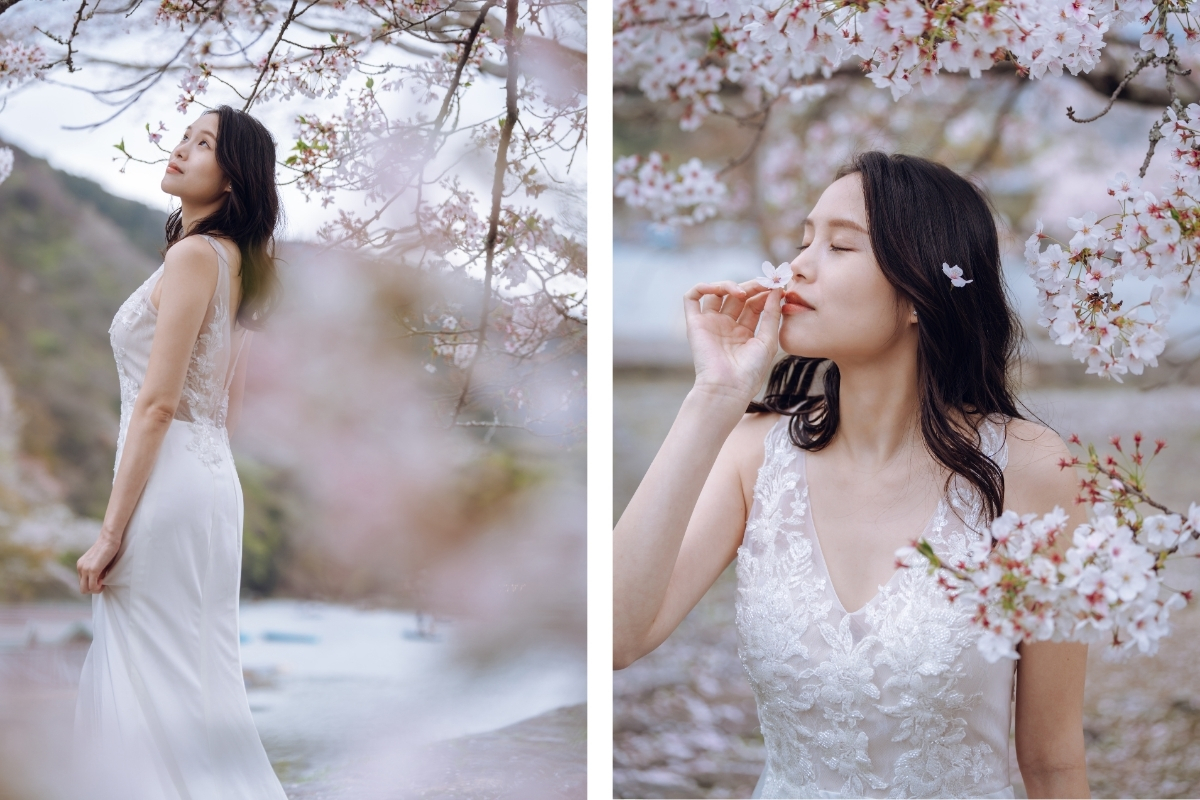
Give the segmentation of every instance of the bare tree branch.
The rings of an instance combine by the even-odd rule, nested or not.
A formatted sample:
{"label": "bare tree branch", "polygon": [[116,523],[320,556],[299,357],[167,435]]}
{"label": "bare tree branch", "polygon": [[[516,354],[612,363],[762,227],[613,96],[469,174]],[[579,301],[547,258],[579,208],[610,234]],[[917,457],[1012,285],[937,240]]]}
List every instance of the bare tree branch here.
{"label": "bare tree branch", "polygon": [[451,426],[456,425],[470,393],[474,371],[485,344],[493,297],[494,262],[505,174],[507,170],[509,146],[518,115],[517,94],[517,84],[519,69],[515,26],[517,18],[518,0],[506,0],[505,48],[508,71],[506,83],[506,117],[502,126],[497,152],[492,193],[492,201],[486,245],[485,268],[482,306],[478,328],[479,332],[475,349],[470,362],[464,372],[464,383],[451,419]]}

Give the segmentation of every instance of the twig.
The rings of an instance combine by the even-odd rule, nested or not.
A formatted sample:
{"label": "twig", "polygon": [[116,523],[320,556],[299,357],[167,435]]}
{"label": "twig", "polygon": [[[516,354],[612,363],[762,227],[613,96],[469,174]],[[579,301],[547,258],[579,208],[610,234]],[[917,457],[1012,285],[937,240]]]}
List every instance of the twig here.
{"label": "twig", "polygon": [[263,67],[260,71],[242,109],[243,113],[248,111],[258,92],[262,79],[270,68],[271,59],[291,22],[295,19],[295,11],[299,0],[292,0],[290,8],[281,24],[280,30],[276,39],[272,44],[264,60]]}
{"label": "twig", "polygon": [[505,48],[508,73],[506,81],[506,117],[502,126],[498,145],[492,192],[492,202],[485,248],[486,252],[483,297],[476,347],[465,370],[464,383],[451,419],[451,427],[455,426],[470,394],[474,371],[485,344],[493,297],[494,262],[505,175],[508,163],[507,157],[512,134],[518,117],[517,92],[517,82],[519,73],[518,52],[515,29],[518,11],[518,0],[506,0]]}
{"label": "twig", "polygon": [[1071,121],[1079,123],[1088,123],[1099,119],[1107,114],[1111,109],[1127,84],[1142,71],[1145,67],[1159,62],[1159,58],[1151,52],[1135,58],[1136,66],[1128,72],[1112,93],[1105,107],[1094,116],[1081,119],[1076,117],[1073,107],[1068,105],[1066,115]]}

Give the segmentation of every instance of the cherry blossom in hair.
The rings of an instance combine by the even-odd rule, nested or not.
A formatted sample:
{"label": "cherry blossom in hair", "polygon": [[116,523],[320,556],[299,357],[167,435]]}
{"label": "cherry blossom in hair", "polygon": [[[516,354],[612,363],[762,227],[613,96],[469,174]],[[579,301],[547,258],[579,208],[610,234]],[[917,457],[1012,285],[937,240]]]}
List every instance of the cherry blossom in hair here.
{"label": "cherry blossom in hair", "polygon": [[973,282],[973,280],[963,280],[963,270],[957,265],[952,267],[943,261],[942,270],[950,279],[953,287],[963,287],[967,284]]}

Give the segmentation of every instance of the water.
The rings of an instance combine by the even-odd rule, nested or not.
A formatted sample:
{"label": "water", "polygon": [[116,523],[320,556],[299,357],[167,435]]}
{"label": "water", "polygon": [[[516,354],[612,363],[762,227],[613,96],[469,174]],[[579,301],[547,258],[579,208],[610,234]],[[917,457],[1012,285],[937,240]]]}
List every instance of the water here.
{"label": "water", "polygon": [[[424,756],[435,743],[479,735],[585,702],[585,670],[580,657],[545,649],[483,666],[468,666],[459,658],[457,626],[438,620],[436,641],[412,637],[418,626],[414,613],[292,600],[269,600],[241,604],[242,656],[252,713],[266,749],[292,800],[367,798],[379,785],[382,765],[390,765],[390,787],[397,787],[396,767],[416,794],[427,771]],[[90,605],[78,604],[0,607],[0,797],[59,798],[56,776],[65,756],[60,743],[69,740],[79,673],[87,647]],[[582,765],[582,752],[569,756]]]}

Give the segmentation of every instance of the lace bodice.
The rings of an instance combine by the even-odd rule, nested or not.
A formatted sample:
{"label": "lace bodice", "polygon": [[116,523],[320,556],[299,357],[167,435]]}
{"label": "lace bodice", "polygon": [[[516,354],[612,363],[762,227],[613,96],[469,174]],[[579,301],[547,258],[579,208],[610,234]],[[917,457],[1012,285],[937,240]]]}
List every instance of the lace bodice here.
{"label": "lace bodice", "polygon": [[[231,322],[229,309],[230,271],[225,248],[211,236],[200,234],[217,251],[219,267],[217,284],[192,352],[175,418],[191,425],[194,437],[188,447],[207,464],[214,467],[228,450],[229,442],[225,425],[230,386],[238,360],[252,332]],[[114,482],[134,403],[145,378],[157,319],[157,311],[150,301],[150,296],[165,267],[165,262],[121,305],[109,329],[121,389],[121,412],[114,471]]]}
{"label": "lace bodice", "polygon": [[[769,431],[742,545],[738,548],[736,619],[741,659],[755,693],[768,759],[760,786],[761,797],[1011,797],[1008,746],[1014,663],[1006,659],[990,665],[976,649],[970,609],[948,602],[925,568],[901,569],[857,612],[847,613],[834,593],[811,521],[803,450],[791,443],[784,416]],[[981,535],[981,501],[970,486],[957,476],[948,499],[942,499],[923,533],[940,555],[961,554]],[[1002,470],[1008,461],[1002,425],[988,420],[981,427],[982,448]]]}

